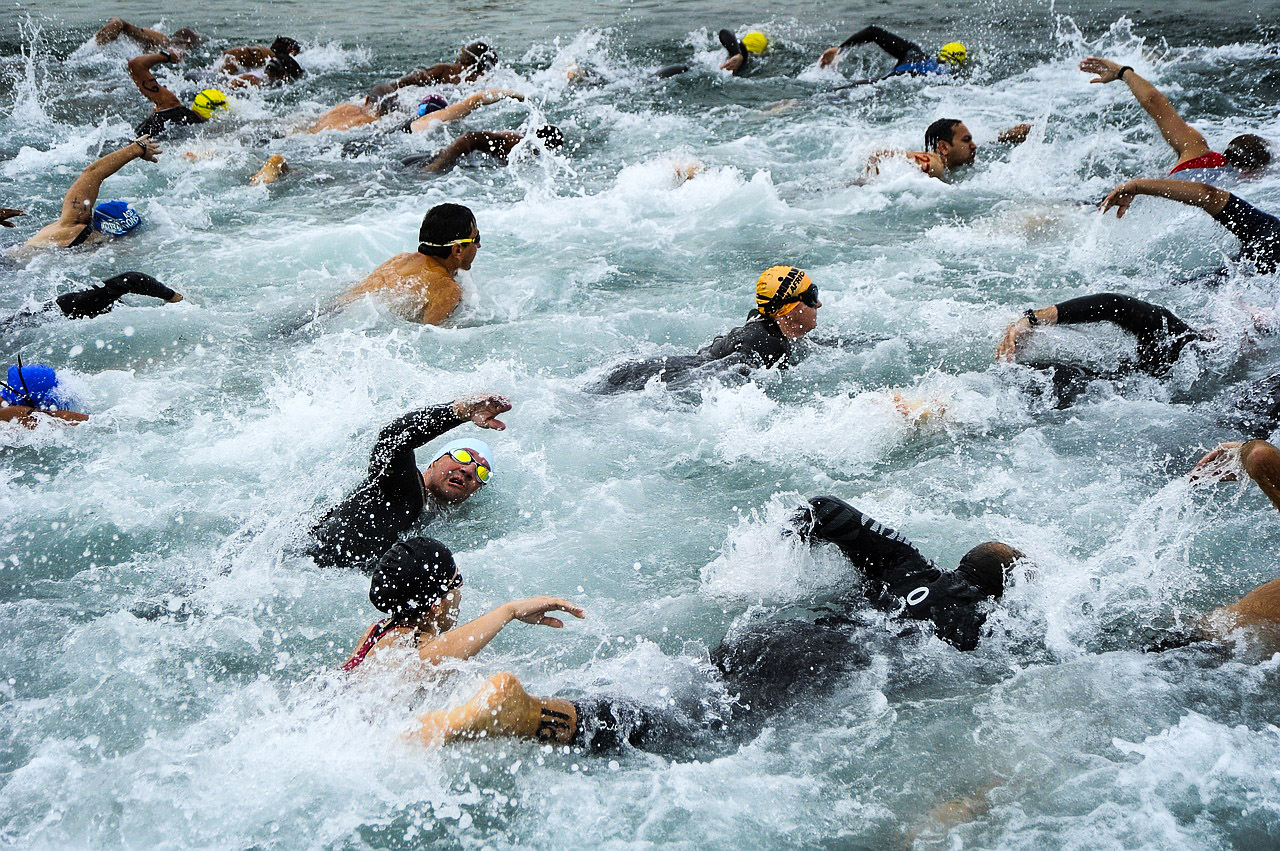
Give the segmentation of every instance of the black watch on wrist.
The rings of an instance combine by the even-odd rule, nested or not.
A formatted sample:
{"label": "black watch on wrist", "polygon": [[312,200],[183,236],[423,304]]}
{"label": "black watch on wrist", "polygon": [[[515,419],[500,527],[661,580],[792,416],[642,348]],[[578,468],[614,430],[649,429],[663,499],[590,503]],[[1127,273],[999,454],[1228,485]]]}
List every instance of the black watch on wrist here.
{"label": "black watch on wrist", "polygon": [[1030,326],[1034,327],[1038,326],[1040,322],[1034,310],[1032,309],[1027,309],[1023,315],[1027,320]]}

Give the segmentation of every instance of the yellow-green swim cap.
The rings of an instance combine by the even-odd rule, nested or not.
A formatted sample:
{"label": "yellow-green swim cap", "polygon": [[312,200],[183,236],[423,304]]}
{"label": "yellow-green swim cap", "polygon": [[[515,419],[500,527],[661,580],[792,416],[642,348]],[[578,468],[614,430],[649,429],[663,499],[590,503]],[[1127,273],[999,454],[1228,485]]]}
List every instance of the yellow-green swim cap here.
{"label": "yellow-green swim cap", "polygon": [[767,49],[769,42],[767,38],[764,34],[757,31],[752,31],[742,38],[742,44],[751,54],[760,55]]}
{"label": "yellow-green swim cap", "polygon": [[964,44],[957,42],[952,42],[943,46],[937,55],[938,61],[950,64],[961,64],[967,61],[967,50]]}
{"label": "yellow-green swim cap", "polygon": [[208,89],[200,92],[196,95],[191,110],[206,120],[210,119],[214,111],[229,111],[229,103],[225,94],[218,90]]}

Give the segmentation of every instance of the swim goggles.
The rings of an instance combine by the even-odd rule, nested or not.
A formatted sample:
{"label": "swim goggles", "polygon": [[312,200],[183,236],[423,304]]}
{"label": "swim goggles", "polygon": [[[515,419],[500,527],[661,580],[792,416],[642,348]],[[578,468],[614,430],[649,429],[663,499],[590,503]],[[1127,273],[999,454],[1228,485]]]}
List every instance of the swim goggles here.
{"label": "swim goggles", "polygon": [[475,464],[475,475],[481,484],[487,483],[491,477],[491,472],[489,467],[482,463],[468,451],[464,449],[456,449],[447,453],[454,461],[460,464]]}
{"label": "swim goggles", "polygon": [[796,295],[776,303],[772,310],[776,311],[777,309],[786,305],[799,302],[813,308],[817,308],[819,304],[818,288],[815,284],[811,284],[809,288]]}
{"label": "swim goggles", "polygon": [[435,248],[447,248],[456,245],[462,245],[474,243],[477,248],[481,247],[481,236],[478,232],[475,238],[462,238],[443,243],[420,242],[419,245]]}

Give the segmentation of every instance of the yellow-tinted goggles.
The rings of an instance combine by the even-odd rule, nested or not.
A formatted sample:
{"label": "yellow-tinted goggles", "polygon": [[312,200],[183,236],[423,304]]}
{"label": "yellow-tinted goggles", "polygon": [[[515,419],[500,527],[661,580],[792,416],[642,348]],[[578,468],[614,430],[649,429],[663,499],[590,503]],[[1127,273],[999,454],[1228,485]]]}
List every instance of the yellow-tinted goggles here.
{"label": "yellow-tinted goggles", "polygon": [[471,453],[464,449],[456,449],[447,453],[453,460],[460,464],[475,464],[475,473],[478,480],[483,484],[487,483],[492,475],[489,467],[480,462],[477,458],[473,457]]}

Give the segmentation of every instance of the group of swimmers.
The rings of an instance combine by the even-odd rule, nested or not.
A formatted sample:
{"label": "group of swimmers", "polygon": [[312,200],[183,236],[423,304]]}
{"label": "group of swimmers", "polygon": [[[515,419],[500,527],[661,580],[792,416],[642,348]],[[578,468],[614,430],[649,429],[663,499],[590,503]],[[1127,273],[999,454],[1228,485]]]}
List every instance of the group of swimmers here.
{"label": "group of swimmers", "polygon": [[[748,731],[782,706],[821,692],[869,657],[866,606],[918,623],[961,652],[980,646],[985,621],[1026,556],[1010,544],[990,540],[973,547],[953,570],[940,570],[902,536],[837,497],[819,496],[800,509],[779,533],[811,544],[834,545],[865,579],[847,594],[840,616],[764,623],[733,633],[710,656],[734,703],[728,716],[696,718],[606,696],[576,701],[530,695],[512,674],[497,674],[463,706],[422,714],[414,734],[427,744],[490,736],[513,736],[604,751],[625,747],[677,752],[709,731]],[[459,627],[462,575],[447,544],[410,533],[422,524],[434,524],[489,484],[494,473],[494,449],[472,432],[437,445],[425,470],[418,469],[415,452],[470,422],[481,430],[503,430],[512,403],[502,395],[481,392],[406,413],[385,426],[373,441],[366,478],[310,528],[305,552],[320,567],[360,569],[370,575],[370,601],[387,616],[366,630],[342,668],[353,672],[381,656],[409,650],[429,664],[474,657],[512,621],[560,628],[563,615],[586,616],[577,603],[551,596],[510,601]],[[1079,64],[1099,84],[1124,81],[1178,156],[1169,178],[1127,180],[1105,197],[1100,207],[1122,217],[1139,194],[1165,198],[1202,209],[1241,241],[1239,272],[1273,273],[1280,265],[1280,221],[1216,184],[1268,167],[1271,147],[1257,135],[1238,136],[1219,154],[1133,68],[1092,56]],[[153,52],[128,60],[129,75],[154,107],[136,139],[89,165],[66,193],[60,217],[27,239],[27,248],[73,248],[126,234],[138,226],[139,215],[123,202],[96,202],[104,180],[137,158],[154,163],[162,151],[155,137],[208,121],[229,102],[218,88],[198,91],[189,109],[152,75],[155,65],[177,62],[201,37],[189,29],[167,35],[113,18],[98,35],[98,43],[126,37]],[[747,320],[693,354],[617,364],[588,389],[610,395],[660,382],[672,386],[708,376],[750,378],[756,369],[787,369],[801,360],[801,341],[818,326],[819,288],[801,267],[777,264],[760,274]],[[1029,363],[1050,376],[1057,406],[1069,406],[1089,384],[1135,371],[1163,377],[1182,354],[1213,339],[1161,307],[1118,293],[1100,293],[1026,311],[1008,327],[995,352],[997,359],[1015,359],[1029,334],[1056,324],[1113,323],[1137,338],[1137,360],[1106,373],[1064,363]],[[478,220],[467,206],[446,202],[430,208],[422,219],[416,250],[393,257],[335,300],[334,307],[372,295],[384,299],[405,320],[443,324],[462,301],[457,273],[469,269],[482,245]],[[456,61],[414,70],[326,113],[309,126],[310,132],[342,132],[370,125],[401,109],[400,92],[429,85],[478,83],[497,63],[497,54],[482,41],[464,45]],[[953,41],[931,56],[914,43],[872,25],[822,53],[819,64],[830,67],[849,49],[873,42],[897,63],[883,77],[961,73],[970,60],[965,45]],[[59,314],[72,319],[102,315],[128,293],[178,302],[183,296],[143,273],[127,272],[4,321],[17,324]],[[1194,479],[1222,481],[1244,472],[1280,510],[1280,451],[1263,439],[1223,443],[1195,466]],[[943,117],[925,129],[923,151],[877,153],[868,169],[900,157],[937,179],[974,162],[979,148],[962,120]],[[280,36],[271,45],[236,48],[223,54],[215,69],[233,87],[298,79],[298,42]],[[8,373],[0,419],[30,423],[42,412],[71,419],[59,400],[52,369],[18,365]],[[1192,640],[1213,639],[1241,626],[1280,623],[1279,579],[1210,614]],[[412,133],[520,93],[486,88],[452,105],[429,91],[397,128]],[[437,155],[411,163],[438,172],[474,152],[505,161],[525,137],[515,133],[468,133]],[[729,57],[721,70],[740,76],[770,45],[765,35],[719,33]],[[1254,432],[1280,426],[1280,374],[1262,383],[1250,402]],[[547,149],[559,148],[564,136],[551,124],[532,134]],[[999,137],[1014,144],[1025,140],[1032,127],[1021,123]],[[264,182],[284,174],[284,163],[267,164]],[[19,210],[3,209],[0,224],[11,228]],[[661,78],[683,72],[673,66],[657,72]]]}

